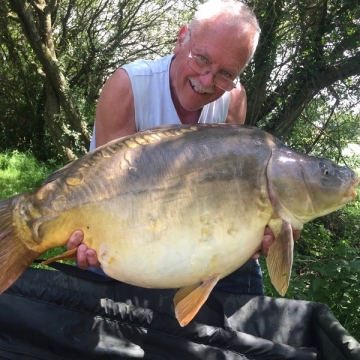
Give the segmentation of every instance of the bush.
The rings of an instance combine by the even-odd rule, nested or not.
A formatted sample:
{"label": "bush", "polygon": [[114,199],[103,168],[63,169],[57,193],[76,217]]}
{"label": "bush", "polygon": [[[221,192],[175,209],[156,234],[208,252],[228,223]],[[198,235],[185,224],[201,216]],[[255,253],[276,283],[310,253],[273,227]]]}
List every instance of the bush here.
{"label": "bush", "polygon": [[[348,205],[343,209],[305,225],[300,240],[295,244],[294,264],[289,289],[285,297],[296,299],[325,303],[333,312],[343,326],[354,336],[360,334],[360,234],[359,216],[360,200]],[[271,284],[266,268],[265,259],[261,258],[261,263],[264,274],[264,284],[266,295],[270,296],[279,297],[276,291]]]}

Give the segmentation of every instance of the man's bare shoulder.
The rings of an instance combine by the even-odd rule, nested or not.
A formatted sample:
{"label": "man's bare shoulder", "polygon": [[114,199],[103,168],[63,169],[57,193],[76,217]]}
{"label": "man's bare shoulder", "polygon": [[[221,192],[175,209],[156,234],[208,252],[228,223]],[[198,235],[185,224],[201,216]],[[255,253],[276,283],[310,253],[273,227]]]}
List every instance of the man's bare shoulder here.
{"label": "man's bare shoulder", "polygon": [[105,95],[108,96],[108,92],[115,93],[113,92],[118,93],[124,91],[125,91],[127,94],[129,89],[131,89],[131,84],[130,79],[127,73],[124,69],[120,68],[119,68],[113,72],[106,81],[102,90],[100,97]]}
{"label": "man's bare shoulder", "polygon": [[134,104],[133,94],[130,80],[125,70],[121,69],[117,69],[106,81],[99,98],[96,113],[96,145],[99,146],[119,137],[131,134],[136,132]]}
{"label": "man's bare shoulder", "polygon": [[247,100],[245,88],[240,84],[230,92],[230,101],[227,119],[226,122],[231,123],[243,124],[245,122],[247,107]]}

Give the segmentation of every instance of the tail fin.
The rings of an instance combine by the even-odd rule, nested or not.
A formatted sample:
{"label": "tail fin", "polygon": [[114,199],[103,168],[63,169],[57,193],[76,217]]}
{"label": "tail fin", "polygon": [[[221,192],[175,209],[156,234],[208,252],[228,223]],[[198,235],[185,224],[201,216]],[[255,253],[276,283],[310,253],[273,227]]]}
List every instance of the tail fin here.
{"label": "tail fin", "polygon": [[21,239],[13,220],[13,211],[17,196],[1,201],[0,202],[0,294],[13,284],[21,275],[25,270],[40,254],[28,248]]}

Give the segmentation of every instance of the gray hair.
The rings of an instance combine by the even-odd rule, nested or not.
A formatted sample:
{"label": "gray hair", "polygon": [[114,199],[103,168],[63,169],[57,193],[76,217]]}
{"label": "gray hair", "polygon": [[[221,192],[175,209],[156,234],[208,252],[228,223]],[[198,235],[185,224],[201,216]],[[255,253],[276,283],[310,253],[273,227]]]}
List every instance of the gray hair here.
{"label": "gray hair", "polygon": [[[200,26],[202,22],[225,15],[225,24],[229,26],[234,26],[238,27],[238,38],[249,32],[252,28],[254,32],[253,44],[251,53],[247,61],[245,66],[249,63],[253,56],[257,47],[261,30],[255,15],[250,7],[240,1],[234,0],[209,0],[204,3],[199,5],[199,6],[188,26],[189,30],[196,31],[196,28]],[[183,42],[186,43],[189,39],[190,34],[187,34]]]}

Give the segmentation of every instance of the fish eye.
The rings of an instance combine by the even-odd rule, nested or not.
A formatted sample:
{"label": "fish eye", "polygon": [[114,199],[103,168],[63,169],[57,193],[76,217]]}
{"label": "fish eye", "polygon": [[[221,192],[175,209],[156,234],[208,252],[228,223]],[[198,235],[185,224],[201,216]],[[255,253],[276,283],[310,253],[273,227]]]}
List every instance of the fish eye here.
{"label": "fish eye", "polygon": [[321,170],[324,175],[330,175],[331,173],[329,169],[326,164],[322,163],[320,163],[319,166]]}

